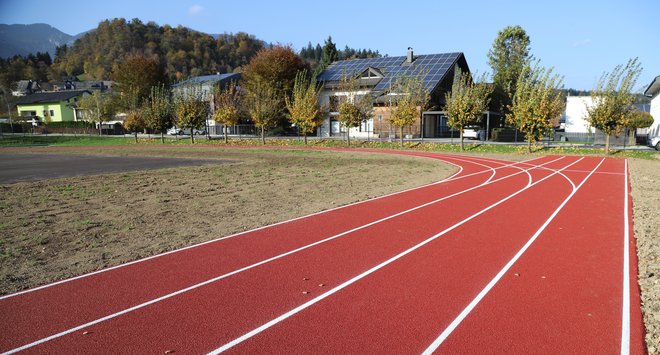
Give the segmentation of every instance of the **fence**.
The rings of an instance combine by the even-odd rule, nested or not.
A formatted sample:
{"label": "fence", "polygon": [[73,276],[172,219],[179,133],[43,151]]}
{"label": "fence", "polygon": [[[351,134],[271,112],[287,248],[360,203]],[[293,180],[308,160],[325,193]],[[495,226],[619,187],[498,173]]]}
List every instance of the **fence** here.
{"label": "fence", "polygon": [[224,135],[224,130],[226,129],[228,135],[247,136],[253,136],[258,134],[257,130],[255,125],[246,124],[237,125],[229,126],[219,125],[209,126],[209,135]]}

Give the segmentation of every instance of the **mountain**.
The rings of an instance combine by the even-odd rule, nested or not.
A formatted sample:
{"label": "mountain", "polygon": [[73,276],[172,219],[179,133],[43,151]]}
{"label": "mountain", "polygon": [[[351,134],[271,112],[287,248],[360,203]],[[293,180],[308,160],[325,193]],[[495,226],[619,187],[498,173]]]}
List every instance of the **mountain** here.
{"label": "mountain", "polygon": [[54,57],[56,47],[66,44],[70,45],[78,38],[85,34],[84,33],[74,36],[64,33],[57,29],[49,25],[40,23],[27,25],[15,24],[12,25],[0,24],[0,58],[8,58],[16,55],[20,55],[24,56],[30,53],[42,52],[43,53],[48,52]]}

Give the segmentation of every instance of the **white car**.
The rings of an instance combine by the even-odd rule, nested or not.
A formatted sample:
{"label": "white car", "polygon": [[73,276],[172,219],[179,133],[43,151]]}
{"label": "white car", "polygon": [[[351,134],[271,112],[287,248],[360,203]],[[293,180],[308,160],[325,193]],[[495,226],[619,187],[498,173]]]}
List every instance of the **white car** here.
{"label": "white car", "polygon": [[172,135],[190,135],[191,133],[195,135],[202,135],[206,134],[206,130],[202,129],[203,130],[197,129],[183,129],[175,127],[171,127],[167,132],[167,134]]}
{"label": "white car", "polygon": [[650,147],[654,147],[657,151],[660,151],[660,134],[659,136],[651,137],[648,138],[648,144]]}
{"label": "white car", "polygon": [[465,127],[463,131],[463,136],[464,138],[475,139],[480,139],[481,128],[479,127]]}

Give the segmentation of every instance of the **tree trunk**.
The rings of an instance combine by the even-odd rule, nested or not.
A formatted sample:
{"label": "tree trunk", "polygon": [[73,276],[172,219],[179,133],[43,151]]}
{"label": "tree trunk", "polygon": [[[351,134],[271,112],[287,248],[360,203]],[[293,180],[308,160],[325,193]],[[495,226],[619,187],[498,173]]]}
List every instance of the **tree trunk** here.
{"label": "tree trunk", "polygon": [[138,143],[138,133],[136,132],[134,133],[135,137],[135,143]]}
{"label": "tree trunk", "polygon": [[463,130],[462,126],[459,130],[460,148],[461,151],[464,151],[464,139],[463,134]]}
{"label": "tree trunk", "polygon": [[102,122],[103,121],[99,120],[99,136],[103,135],[102,134]]}
{"label": "tree trunk", "polygon": [[304,142],[305,145],[307,145],[307,137],[306,132],[303,132]]}
{"label": "tree trunk", "polygon": [[532,153],[531,144],[532,142],[531,138],[528,137],[528,153]]}
{"label": "tree trunk", "polygon": [[164,134],[162,130],[161,133],[161,143],[164,144]]}
{"label": "tree trunk", "polygon": [[263,126],[261,126],[261,134],[262,144],[264,145],[266,144],[265,139],[265,127]]}
{"label": "tree trunk", "polygon": [[610,134],[608,133],[606,137],[605,152],[606,155],[610,154],[609,153],[610,138]]}
{"label": "tree trunk", "polygon": [[401,126],[399,127],[400,141],[400,147],[403,148],[404,146],[404,141],[403,137],[404,139],[403,130],[403,126]]}
{"label": "tree trunk", "polygon": [[224,139],[226,145],[228,142],[228,137],[227,130],[225,125],[223,125]]}
{"label": "tree trunk", "polygon": [[191,144],[194,144],[194,129],[191,129],[190,135],[191,139]]}
{"label": "tree trunk", "polygon": [[350,127],[347,127],[347,146],[350,147]]}

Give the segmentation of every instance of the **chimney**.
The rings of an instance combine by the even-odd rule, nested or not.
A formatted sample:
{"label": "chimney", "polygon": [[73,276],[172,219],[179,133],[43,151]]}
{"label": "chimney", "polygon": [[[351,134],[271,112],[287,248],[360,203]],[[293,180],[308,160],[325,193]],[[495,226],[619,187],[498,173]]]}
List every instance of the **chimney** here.
{"label": "chimney", "polygon": [[412,47],[408,47],[406,61],[408,63],[412,63],[414,58],[413,55],[413,49]]}

